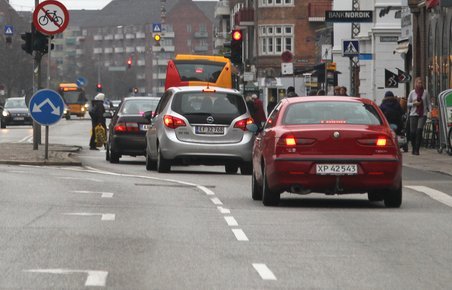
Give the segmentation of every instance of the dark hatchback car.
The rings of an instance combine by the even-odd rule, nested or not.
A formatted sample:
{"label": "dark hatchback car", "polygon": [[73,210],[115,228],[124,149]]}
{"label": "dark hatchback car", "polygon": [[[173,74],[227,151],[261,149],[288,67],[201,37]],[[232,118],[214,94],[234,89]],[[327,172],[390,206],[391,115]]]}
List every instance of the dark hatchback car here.
{"label": "dark hatchback car", "polygon": [[6,128],[7,125],[32,125],[33,121],[30,114],[27,106],[25,102],[25,98],[21,97],[22,98],[9,98],[6,100],[4,108],[1,113],[1,128]]}
{"label": "dark hatchback car", "polygon": [[113,115],[109,111],[105,115],[107,118],[111,118],[106,149],[106,159],[112,163],[118,163],[120,158],[124,155],[135,156],[145,155],[145,135],[150,123],[149,120],[143,117],[143,113],[146,111],[154,111],[160,99],[157,97],[128,97],[123,100]]}

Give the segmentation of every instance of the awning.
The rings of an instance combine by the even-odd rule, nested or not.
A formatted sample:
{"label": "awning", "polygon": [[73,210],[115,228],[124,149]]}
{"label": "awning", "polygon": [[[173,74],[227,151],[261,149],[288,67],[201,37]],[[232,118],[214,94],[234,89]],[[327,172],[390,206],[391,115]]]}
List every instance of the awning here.
{"label": "awning", "polygon": [[403,54],[407,54],[410,48],[410,44],[408,39],[406,40],[402,40],[398,41],[398,44],[396,48],[393,52],[394,54],[396,53]]}

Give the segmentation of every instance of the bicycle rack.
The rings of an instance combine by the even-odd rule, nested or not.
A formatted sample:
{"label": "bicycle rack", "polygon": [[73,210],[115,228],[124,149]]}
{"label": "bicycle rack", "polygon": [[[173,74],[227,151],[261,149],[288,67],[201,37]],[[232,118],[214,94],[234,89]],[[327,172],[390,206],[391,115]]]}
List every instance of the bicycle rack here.
{"label": "bicycle rack", "polygon": [[[439,140],[440,144],[438,149],[438,153],[442,153],[446,147],[448,155],[452,155],[452,146],[451,141],[448,137],[449,130],[448,123],[452,123],[452,89],[448,89],[440,93],[438,97],[439,113]],[[452,127],[449,129],[452,130]]]}

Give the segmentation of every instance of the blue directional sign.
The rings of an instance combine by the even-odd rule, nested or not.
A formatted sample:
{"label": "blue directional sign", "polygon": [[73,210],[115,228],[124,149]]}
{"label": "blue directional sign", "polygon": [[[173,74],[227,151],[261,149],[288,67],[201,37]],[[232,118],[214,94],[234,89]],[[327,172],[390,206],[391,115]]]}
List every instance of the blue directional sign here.
{"label": "blue directional sign", "polygon": [[152,32],[162,32],[162,30],[161,23],[153,23],[152,26]]}
{"label": "blue directional sign", "polygon": [[4,34],[8,36],[9,36],[13,35],[14,31],[14,29],[12,25],[5,25],[4,28]]}
{"label": "blue directional sign", "polygon": [[78,87],[82,87],[86,86],[87,82],[87,80],[83,77],[79,77],[76,81],[76,83]]}
{"label": "blue directional sign", "polygon": [[51,125],[60,121],[64,111],[64,101],[62,97],[55,91],[47,89],[43,89],[36,92],[31,98],[29,104],[29,110],[33,119],[38,123],[44,126]]}
{"label": "blue directional sign", "polygon": [[359,40],[353,39],[351,40],[343,40],[342,52],[342,56],[347,57],[352,57],[359,56]]}

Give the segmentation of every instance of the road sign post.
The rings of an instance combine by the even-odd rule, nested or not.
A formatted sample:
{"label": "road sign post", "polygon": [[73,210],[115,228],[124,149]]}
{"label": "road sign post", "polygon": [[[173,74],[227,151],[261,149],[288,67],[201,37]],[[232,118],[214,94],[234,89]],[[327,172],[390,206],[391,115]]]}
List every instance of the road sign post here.
{"label": "road sign post", "polygon": [[35,122],[41,125],[46,127],[45,138],[45,160],[49,159],[48,158],[48,144],[49,126],[56,123],[61,120],[64,110],[64,102],[62,97],[56,92],[52,90],[47,89],[43,89],[36,92],[31,98],[29,104],[29,109],[31,116]]}

